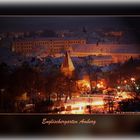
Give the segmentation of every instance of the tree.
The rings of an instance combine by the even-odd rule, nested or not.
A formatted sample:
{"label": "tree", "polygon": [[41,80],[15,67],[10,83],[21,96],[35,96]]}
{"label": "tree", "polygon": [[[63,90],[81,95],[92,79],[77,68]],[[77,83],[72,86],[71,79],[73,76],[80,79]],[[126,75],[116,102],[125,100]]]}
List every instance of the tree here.
{"label": "tree", "polygon": [[9,91],[10,92],[14,95],[13,96],[15,95],[15,97],[18,96],[22,95],[23,93],[27,92],[30,97],[31,97],[37,92],[41,90],[43,90],[44,80],[40,73],[34,69],[30,67],[28,63],[24,62],[21,66],[15,69],[10,78],[10,86],[11,84]]}
{"label": "tree", "polygon": [[10,67],[5,63],[1,63],[0,66],[0,112],[12,112],[13,108],[13,101],[11,100],[12,98],[12,96],[8,91],[10,85],[9,83],[9,79],[11,71]]}
{"label": "tree", "polygon": [[114,104],[115,99],[113,93],[114,95],[113,91],[108,91],[108,94],[106,95],[108,95],[106,99],[104,99],[105,104],[104,105],[106,109],[107,109],[109,113],[113,113],[114,112],[114,108],[115,102]]}
{"label": "tree", "polygon": [[118,107],[121,112],[139,112],[140,110],[140,100],[138,99],[127,99],[125,100],[121,100],[123,101],[119,102],[119,107]]}
{"label": "tree", "polygon": [[[88,74],[89,78],[90,88],[91,93],[92,91],[92,82],[93,74],[93,70],[91,64],[91,57],[89,55],[85,60],[85,65],[87,66],[85,66],[87,74]],[[97,75],[95,75],[96,79],[96,85],[97,83]]]}
{"label": "tree", "polygon": [[61,100],[61,98],[65,96],[65,102],[67,102],[68,97],[71,98],[72,96],[72,91],[73,93],[76,89],[76,83],[74,78],[72,77],[67,77],[64,75],[59,71],[55,72],[57,73],[47,76],[46,89],[46,90],[49,100],[52,93],[56,93],[57,95],[57,101]]}
{"label": "tree", "polygon": [[10,75],[10,67],[5,63],[1,63],[0,66],[0,89],[4,89],[7,88],[8,84],[8,80]]}

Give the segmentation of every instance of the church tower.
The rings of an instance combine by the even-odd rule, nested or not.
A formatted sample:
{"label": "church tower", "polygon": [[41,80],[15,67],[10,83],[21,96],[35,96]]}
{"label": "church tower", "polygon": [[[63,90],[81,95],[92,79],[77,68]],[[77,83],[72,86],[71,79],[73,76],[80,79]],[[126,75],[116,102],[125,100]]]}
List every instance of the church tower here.
{"label": "church tower", "polygon": [[63,63],[62,62],[61,68],[61,72],[64,73],[65,76],[70,76],[71,77],[75,69],[71,58],[68,52],[66,52]]}

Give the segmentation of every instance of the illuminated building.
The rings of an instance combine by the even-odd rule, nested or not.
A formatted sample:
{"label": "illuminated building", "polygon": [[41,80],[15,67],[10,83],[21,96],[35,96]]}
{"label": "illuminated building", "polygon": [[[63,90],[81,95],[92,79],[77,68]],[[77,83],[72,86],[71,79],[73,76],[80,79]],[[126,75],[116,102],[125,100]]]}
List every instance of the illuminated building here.
{"label": "illuminated building", "polygon": [[36,49],[38,53],[39,50],[43,50],[44,51],[46,55],[59,56],[57,57],[62,56],[63,52],[66,51],[70,51],[71,53],[71,57],[79,57],[92,56],[91,64],[94,64],[100,66],[109,65],[107,64],[124,62],[127,60],[132,57],[135,58],[140,58],[140,52],[139,45],[137,44],[91,44],[86,44],[86,40],[82,39],[61,38],[33,38],[31,39],[18,39],[12,42],[12,52],[13,52],[29,56],[30,56]]}
{"label": "illuminated building", "polygon": [[97,44],[85,44],[83,45],[73,45],[72,47],[71,56],[82,57],[88,56],[92,56],[90,61],[92,65],[93,64],[101,66],[107,65],[113,63],[124,62],[132,57],[135,58],[140,58],[140,52],[139,45],[137,44]]}
{"label": "illuminated building", "polygon": [[92,60],[90,64],[93,65],[104,66],[110,64],[114,62],[112,56],[110,55],[103,55],[105,56],[101,55],[97,55],[99,56],[92,56]]}
{"label": "illuminated building", "polygon": [[82,45],[86,44],[86,40],[82,39],[78,39],[64,38],[31,38],[33,39],[27,38],[29,39],[18,39],[14,41],[13,40],[12,47],[12,52],[18,53],[26,55],[28,55],[32,52],[35,47],[41,47],[39,46],[43,47],[42,46],[44,47],[48,47],[49,53],[51,55],[53,55],[58,53],[62,53],[62,51],[69,50],[71,49],[71,45],[77,44],[81,44]]}
{"label": "illuminated building", "polygon": [[61,68],[61,72],[65,74],[64,75],[68,76],[72,76],[73,73],[75,69],[72,61],[68,52],[66,52],[63,63],[62,62]]}

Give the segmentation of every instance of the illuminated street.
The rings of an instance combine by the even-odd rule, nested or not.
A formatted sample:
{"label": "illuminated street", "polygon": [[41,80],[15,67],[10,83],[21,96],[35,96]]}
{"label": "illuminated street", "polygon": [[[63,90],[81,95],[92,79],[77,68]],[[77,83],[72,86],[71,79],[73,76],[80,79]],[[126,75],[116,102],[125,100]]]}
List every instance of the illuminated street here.
{"label": "illuminated street", "polygon": [[[66,108],[65,109],[65,111],[61,111],[57,113],[60,114],[88,114],[93,113],[91,114],[98,113],[107,113],[108,111],[108,107],[105,105],[108,99],[109,98],[113,98],[113,112],[117,112],[114,110],[116,110],[118,106],[118,102],[120,102],[122,100],[128,99],[132,99],[133,97],[129,94],[131,93],[121,92],[123,93],[119,93],[115,96],[105,95],[101,94],[95,95],[87,95],[83,96],[73,97],[66,102],[68,103],[63,103],[62,107]],[[89,113],[89,108],[87,107],[91,107],[91,111]],[[121,95],[121,99],[120,97]],[[59,106],[58,108],[60,108]]]}

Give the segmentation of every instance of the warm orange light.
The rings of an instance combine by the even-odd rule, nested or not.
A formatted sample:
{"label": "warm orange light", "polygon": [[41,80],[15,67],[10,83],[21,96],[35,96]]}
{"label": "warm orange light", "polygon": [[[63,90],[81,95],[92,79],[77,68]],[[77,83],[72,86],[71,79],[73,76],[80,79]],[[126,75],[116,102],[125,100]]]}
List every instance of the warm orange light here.
{"label": "warm orange light", "polygon": [[103,88],[104,87],[103,84],[98,83],[97,86],[99,88]]}
{"label": "warm orange light", "polygon": [[133,97],[131,95],[126,92],[118,92],[118,94],[119,98],[124,99],[131,99]]}
{"label": "warm orange light", "polygon": [[103,82],[101,80],[100,84],[103,85]]}
{"label": "warm orange light", "polygon": [[97,106],[103,106],[104,105],[104,101],[102,100],[98,101],[96,101],[92,103],[92,105]]}
{"label": "warm orange light", "polygon": [[[67,105],[71,106],[71,109],[70,114],[84,114],[84,110],[86,106],[86,102],[80,102],[76,103],[71,103]],[[66,111],[65,113],[67,113]]]}
{"label": "warm orange light", "polygon": [[127,80],[124,80],[125,85],[127,82]]}
{"label": "warm orange light", "polygon": [[101,81],[99,81],[97,85],[97,88],[105,88],[105,82]]}
{"label": "warm orange light", "polygon": [[87,105],[86,102],[77,102],[79,103],[72,104],[71,103],[72,107],[80,107],[81,108],[86,106]]}
{"label": "warm orange light", "polygon": [[120,89],[122,87],[119,86],[116,88]]}
{"label": "warm orange light", "polygon": [[135,81],[135,78],[133,77],[132,76],[131,81]]}
{"label": "warm orange light", "polygon": [[73,110],[72,109],[71,114],[84,114],[84,110]]}
{"label": "warm orange light", "polygon": [[79,87],[82,88],[84,88],[86,90],[90,90],[90,82],[87,80],[80,80],[77,82]]}

